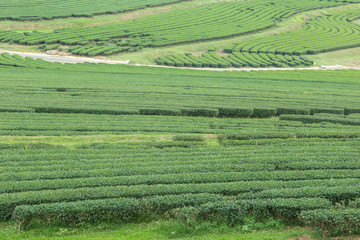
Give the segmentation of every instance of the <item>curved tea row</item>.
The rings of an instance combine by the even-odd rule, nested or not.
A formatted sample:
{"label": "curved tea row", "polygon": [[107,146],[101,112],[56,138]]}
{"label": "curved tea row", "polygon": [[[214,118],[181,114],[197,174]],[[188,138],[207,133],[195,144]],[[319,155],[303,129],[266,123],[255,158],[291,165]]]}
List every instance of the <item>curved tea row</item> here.
{"label": "curved tea row", "polygon": [[299,1],[293,0],[281,1],[283,0],[260,0],[258,1],[241,1],[220,3],[194,7],[141,18],[116,24],[101,25],[95,27],[73,28],[57,29],[50,33],[36,32],[38,31],[22,33],[11,31],[4,31],[0,32],[0,41],[31,45],[40,44],[61,44],[61,46],[72,46],[67,50],[73,54],[94,56],[97,55],[109,55],[126,51],[136,51],[145,47],[154,47],[205,40],[216,39],[244,34],[275,26],[276,21],[282,20],[296,13],[307,10],[341,5],[349,2],[310,0]]}
{"label": "curved tea row", "polygon": [[202,57],[197,57],[190,54],[181,54],[157,58],[156,63],[160,65],[164,65],[182,67],[237,67],[284,67],[307,66],[315,64],[301,55],[312,54],[360,46],[360,26],[352,22],[360,17],[360,12],[351,10],[342,13],[317,17],[307,22],[304,28],[297,30],[275,35],[253,39],[232,45],[223,50],[229,55],[221,57],[213,51],[202,55]]}

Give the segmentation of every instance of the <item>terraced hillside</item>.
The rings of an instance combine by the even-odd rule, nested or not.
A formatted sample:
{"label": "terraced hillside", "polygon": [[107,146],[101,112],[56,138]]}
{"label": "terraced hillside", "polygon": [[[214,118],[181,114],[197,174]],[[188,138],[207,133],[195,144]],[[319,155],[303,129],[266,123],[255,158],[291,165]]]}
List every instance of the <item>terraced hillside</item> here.
{"label": "terraced hillside", "polygon": [[360,46],[360,26],[352,22],[360,18],[360,11],[358,10],[348,10],[343,12],[317,17],[308,21],[305,26],[301,29],[264,37],[253,39],[239,43],[233,44],[223,50],[231,55],[221,57],[212,50],[200,57],[196,57],[191,54],[177,55],[157,58],[157,63],[161,65],[163,64],[171,66],[206,67],[269,67],[269,66],[278,67],[311,66],[313,62],[300,55],[313,54]]}
{"label": "terraced hillside", "polygon": [[[243,113],[236,113],[245,116],[252,116],[254,109],[268,109],[268,112],[264,112],[265,116],[277,115],[277,108],[301,110],[305,113],[313,109],[322,109],[336,113],[344,114],[344,109],[360,109],[360,103],[357,97],[359,90],[357,79],[359,75],[358,71],[343,71],[341,75],[336,72],[311,71],[246,73],[229,73],[194,71],[175,69],[160,69],[148,67],[121,66],[101,64],[70,64],[50,63],[38,60],[5,54],[0,57],[0,63],[3,62],[5,68],[1,70],[0,85],[4,90],[0,97],[1,104],[0,108],[42,112],[59,112],[125,114],[143,114],[180,115],[191,115],[202,114],[210,116],[217,116],[221,108],[245,109]],[[192,109],[199,109],[199,113],[188,111]],[[78,74],[82,76],[82,81],[78,81]],[[15,69],[6,65],[18,66]],[[224,81],[219,84],[219,79]]]}
{"label": "terraced hillside", "polygon": [[[231,232],[232,238],[251,240],[251,234],[262,234],[257,239],[306,239],[348,235],[357,239],[360,232],[360,71],[355,69],[330,71],[290,69],[277,71],[222,70],[174,68],[179,67],[293,67],[314,65],[310,55],[360,46],[359,0],[267,0],[215,1],[197,0],[123,14],[95,16],[91,19],[56,19],[60,17],[91,16],[104,13],[111,13],[176,2],[171,0],[123,1],[31,1],[15,0],[0,4],[0,19],[11,18],[16,21],[16,30],[0,31],[0,46],[46,51],[50,53],[94,56],[124,53],[123,56],[153,51],[150,60],[170,67],[96,63],[58,63],[7,53],[0,53],[0,239],[193,239],[228,239],[222,235]],[[144,230],[153,225],[162,236],[149,234]],[[168,45],[191,43],[180,50]],[[125,230],[124,226],[141,231],[133,235]],[[0,25],[12,26],[14,21],[1,21]],[[66,22],[76,21],[71,28],[62,26]],[[121,235],[111,236],[112,228],[116,228]],[[51,56],[50,59],[65,59],[69,56]],[[98,61],[113,63],[102,56]],[[45,54],[22,53],[28,56],[37,56]],[[86,59],[70,57],[74,62]],[[255,36],[239,36],[254,33],[259,33]],[[184,55],[184,48],[192,50]],[[290,233],[295,229],[299,234]]]}
{"label": "terraced hillside", "polygon": [[[14,145],[13,149],[2,150],[0,188],[0,217],[5,220],[12,215],[23,228],[33,219],[49,219],[70,222],[76,222],[84,218],[100,220],[111,218],[126,221],[149,215],[158,214],[177,208],[195,207],[199,209],[199,217],[206,218],[217,212],[228,224],[241,224],[244,216],[251,212],[260,220],[275,214],[289,220],[296,218],[301,214],[311,220],[311,213],[317,209],[331,209],[335,203],[343,201],[349,202],[349,209],[355,209],[355,202],[359,192],[359,162],[352,159],[359,157],[359,143],[358,139],[339,141],[330,140],[324,141],[304,139],[305,140],[275,140],[265,141],[259,145],[246,145],[219,147],[208,147],[189,143],[190,147],[185,148],[185,144],[168,143],[160,144],[120,144],[106,145],[96,144],[84,149],[72,149],[29,145],[30,149],[25,151],[21,145]],[[269,153],[273,153],[277,157],[269,157]],[[330,143],[332,148],[327,148]]]}
{"label": "terraced hillside", "polygon": [[206,40],[216,39],[250,33],[275,26],[276,22],[285,19],[294,14],[306,10],[336,6],[346,4],[346,2],[311,0],[300,1],[292,0],[285,1],[275,0],[261,0],[256,2],[250,1],[240,1],[220,3],[179,10],[141,18],[116,24],[111,24],[93,27],[79,28],[71,28],[59,29],[45,33],[36,31],[30,32],[0,31],[0,41],[31,45],[38,44],[59,44],[55,48],[62,46],[71,46],[68,51],[73,54],[94,56],[97,55],[111,55],[117,53],[129,51],[136,51],[146,47],[154,47]]}
{"label": "terraced hillside", "polygon": [[94,0],[90,1],[88,0],[69,0],[65,1],[51,0],[13,0],[6,2],[0,3],[0,19],[23,20],[21,21],[30,20],[34,20],[58,18],[69,17],[90,17],[96,14],[109,14],[142,8],[177,2],[181,2],[182,0],[128,0],[112,0],[106,1]]}
{"label": "terraced hillside", "polygon": [[[276,216],[284,221],[318,227],[329,233],[348,233],[359,228],[357,221],[341,219],[358,219],[359,175],[359,132],[360,112],[358,71],[230,72],[213,72],[100,64],[59,64],[4,54],[1,56],[0,107],[0,219],[7,221],[13,218],[21,230],[40,222],[74,224],[112,220],[128,222],[163,214],[175,218],[184,212],[191,211],[199,221],[213,221],[220,217],[223,224],[242,225],[247,216],[262,222]],[[351,229],[338,228],[342,224],[351,224]],[[324,219],[319,219],[320,210]],[[337,213],[336,221],[332,216]]]}

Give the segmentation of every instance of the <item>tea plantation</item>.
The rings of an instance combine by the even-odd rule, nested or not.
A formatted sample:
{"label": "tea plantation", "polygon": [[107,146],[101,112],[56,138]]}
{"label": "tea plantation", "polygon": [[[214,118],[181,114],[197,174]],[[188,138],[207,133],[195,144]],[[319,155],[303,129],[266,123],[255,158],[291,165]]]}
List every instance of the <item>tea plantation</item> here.
{"label": "tea plantation", "polygon": [[[344,232],[336,227],[342,224],[354,224],[350,231],[357,231],[358,223],[348,219],[351,214],[356,216],[360,177],[359,146],[360,104],[357,97],[359,73],[354,70],[334,71],[226,72],[215,72],[94,64],[59,64],[4,54],[1,81],[1,112],[0,135],[6,140],[1,141],[0,180],[0,215],[3,220],[14,219],[21,229],[29,228],[36,219],[74,224],[84,221],[95,222],[113,219],[126,222],[165,213],[176,217],[189,210],[199,218],[208,221],[220,217],[230,225],[242,224],[246,216],[253,216],[259,222],[275,216],[286,221],[317,226],[318,212],[330,215],[337,211],[336,221],[322,220],[327,227],[323,231]],[[67,144],[74,137],[103,135],[125,137],[118,141],[105,140]],[[30,139],[39,136],[57,136],[60,142],[54,143]],[[346,210],[337,208],[340,203]]]}
{"label": "tea plantation", "polygon": [[183,67],[183,66],[192,67],[220,67],[224,68],[229,67],[283,67],[310,66],[315,63],[300,55],[311,54],[316,54],[324,52],[360,46],[360,26],[352,22],[360,18],[360,10],[350,10],[325,16],[320,16],[310,20],[306,24],[303,29],[296,30],[276,35],[270,36],[244,41],[238,44],[233,44],[223,50],[230,54],[227,56],[220,57],[212,50],[199,57],[195,57],[190,53],[182,55],[177,55],[157,58],[156,62],[161,65],[165,65]]}
{"label": "tea plantation", "polygon": [[90,17],[96,14],[111,14],[142,8],[166,4],[177,2],[181,2],[183,0],[149,0],[145,1],[139,0],[123,0],[119,1],[113,0],[106,1],[94,0],[91,1],[87,0],[69,0],[65,1],[47,0],[14,0],[6,2],[0,3],[0,19],[7,20],[6,19],[23,21],[28,20],[36,20],[71,17]]}
{"label": "tea plantation", "polygon": [[60,44],[68,47],[69,52],[76,55],[86,55],[90,56],[103,55],[110,55],[122,52],[131,52],[140,50],[145,47],[155,47],[206,40],[217,39],[251,33],[268,28],[276,26],[276,22],[283,20],[297,13],[308,10],[338,6],[351,3],[346,1],[340,2],[333,0],[329,1],[313,0],[298,1],[294,0],[281,1],[277,0],[261,0],[256,2],[250,1],[239,1],[200,6],[188,9],[183,9],[122,22],[91,27],[77,28],[68,28],[56,29],[50,32],[32,31],[21,32],[17,31],[0,31],[0,41],[29,45],[44,44],[50,45],[54,44]]}
{"label": "tea plantation", "polygon": [[[132,1],[124,0],[97,1],[15,0],[0,4],[0,30],[0,40],[0,239],[250,239],[326,239],[333,236],[357,239],[360,234],[360,73],[357,67],[335,70],[305,69],[315,64],[312,55],[352,48],[360,47],[360,5],[358,0],[250,0],[204,0],[184,1],[168,0]],[[132,61],[128,64],[116,64],[104,56],[116,55],[125,59],[129,56],[151,60],[153,65],[143,66]],[[26,53],[25,57],[19,51],[41,51],[61,55],[62,62],[49,62],[42,54]],[[75,56],[100,57],[104,63],[70,63]],[[144,229],[153,226],[165,235],[150,236]],[[125,227],[142,229],[130,238]],[[109,231],[115,224],[120,236],[108,236]],[[359,56],[348,56],[352,66],[358,64]],[[97,238],[88,235],[86,228],[101,236]],[[258,238],[248,238],[246,234],[260,234]],[[243,67],[256,69],[214,69]],[[4,47],[18,52],[1,51]],[[289,68],[274,71],[273,67]],[[76,57],[80,62],[90,59]]]}

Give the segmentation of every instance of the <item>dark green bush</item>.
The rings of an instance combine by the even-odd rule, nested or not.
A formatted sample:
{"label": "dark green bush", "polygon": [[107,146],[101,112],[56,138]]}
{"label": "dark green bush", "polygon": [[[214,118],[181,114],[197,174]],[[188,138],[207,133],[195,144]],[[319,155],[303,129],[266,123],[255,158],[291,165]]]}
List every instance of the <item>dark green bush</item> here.
{"label": "dark green bush", "polygon": [[173,141],[203,141],[205,140],[203,136],[195,135],[178,135],[173,137]]}
{"label": "dark green bush", "polygon": [[62,108],[56,108],[48,107],[50,108],[44,107],[46,108],[33,108],[35,109],[35,113],[70,113],[82,114],[80,113],[87,114],[96,114],[103,115],[101,114],[108,115],[136,115],[140,113],[137,111],[130,111],[112,110],[108,110],[88,109],[82,109]]}
{"label": "dark green bush", "polygon": [[172,116],[176,116],[180,115],[180,110],[161,109],[160,109],[140,109],[139,111],[140,115],[157,115]]}
{"label": "dark green bush", "polygon": [[327,122],[335,124],[349,125],[358,126],[360,125],[360,120],[355,118],[354,119],[350,118],[345,118],[345,116],[332,114],[322,115],[318,114],[320,115],[303,116],[305,115],[282,115],[280,116],[280,120],[294,121],[300,121],[304,123],[322,123]]}
{"label": "dark green bush", "polygon": [[212,109],[182,109],[181,111],[181,115],[184,116],[202,117],[214,117],[218,116],[219,112],[218,110]]}
{"label": "dark green bush", "polygon": [[219,117],[226,117],[243,118],[250,118],[253,114],[253,110],[251,109],[247,109],[229,108],[219,108]]}
{"label": "dark green bush", "polygon": [[335,114],[339,114],[343,115],[344,113],[344,109],[339,109],[323,108],[314,108],[310,109],[311,116],[312,115],[318,113],[324,113]]}
{"label": "dark green bush", "polygon": [[169,212],[170,216],[181,221],[188,226],[192,226],[196,224],[201,221],[214,221],[234,226],[235,225],[243,224],[246,216],[248,212],[245,205],[238,201],[231,200],[229,201],[209,202],[204,204],[197,207],[187,207],[174,209]]}
{"label": "dark green bush", "polygon": [[360,113],[360,108],[345,108],[344,110],[344,114],[347,115],[356,113]]}
{"label": "dark green bush", "polygon": [[308,109],[289,108],[277,108],[277,115],[288,114],[305,115],[310,115],[310,110]]}
{"label": "dark green bush", "polygon": [[199,207],[199,214],[202,219],[206,220],[213,219],[219,222],[224,222],[232,226],[242,224],[244,223],[244,220],[248,212],[248,206],[247,206],[239,201],[221,201],[217,202],[211,202],[204,204]]}
{"label": "dark green bush", "polygon": [[317,227],[318,229],[331,235],[356,234],[360,232],[360,209],[344,208],[346,209],[321,209],[305,211],[301,212],[301,218],[303,219],[304,223],[308,225]]}
{"label": "dark green bush", "polygon": [[169,148],[175,148],[173,147],[180,148],[188,148],[195,147],[201,145],[203,145],[203,143],[198,141],[199,142],[181,141],[177,141],[175,142],[161,142],[149,143],[145,145],[148,147],[152,147],[160,149]]}
{"label": "dark green bush", "polygon": [[0,112],[34,112],[34,109],[30,108],[0,108]]}
{"label": "dark green bush", "polygon": [[57,220],[69,224],[87,221],[98,222],[105,219],[115,219],[119,221],[127,221],[136,218],[149,216],[160,213],[163,213],[172,209],[188,206],[195,206],[214,201],[220,201],[225,197],[215,194],[208,194],[191,194],[173,195],[157,196],[140,199],[132,198],[119,198],[96,200],[89,200],[74,202],[51,203],[35,205],[26,205],[18,206],[14,211],[12,215],[13,219],[15,219],[21,228],[26,227],[30,220],[35,218],[47,220]]}
{"label": "dark green bush", "polygon": [[257,108],[253,110],[253,113],[252,117],[257,118],[269,118],[275,116],[277,111],[276,109],[269,109]]}

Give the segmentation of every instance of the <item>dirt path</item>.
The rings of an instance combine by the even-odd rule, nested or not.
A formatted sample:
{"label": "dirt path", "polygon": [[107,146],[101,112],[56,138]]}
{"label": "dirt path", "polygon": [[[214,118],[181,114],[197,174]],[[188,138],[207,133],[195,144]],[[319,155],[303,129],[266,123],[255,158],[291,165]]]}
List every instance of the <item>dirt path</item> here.
{"label": "dirt path", "polygon": [[223,69],[219,68],[203,68],[181,67],[176,67],[157,65],[133,64],[129,64],[129,60],[121,61],[107,60],[95,58],[83,57],[66,56],[52,55],[41,53],[19,52],[3,50],[0,50],[0,54],[4,53],[8,53],[12,55],[15,54],[19,55],[23,57],[30,57],[36,59],[41,59],[52,62],[71,63],[82,63],[86,62],[93,63],[121,64],[137,66],[142,66],[164,68],[187,69],[199,70],[212,71],[283,71],[306,70],[347,70],[351,69],[356,70],[360,70],[360,67],[348,67],[339,65],[331,66],[310,67],[304,68],[227,68]]}
{"label": "dirt path", "polygon": [[127,64],[130,62],[128,61],[116,61],[99,59],[95,58],[81,57],[69,56],[51,55],[43,53],[39,53],[21,52],[10,51],[4,50],[0,50],[0,54],[5,53],[5,52],[11,54],[11,55],[15,54],[19,55],[23,57],[30,57],[36,59],[42,59],[51,62],[72,63],[82,63],[86,62],[93,63],[98,63],[119,64]]}

